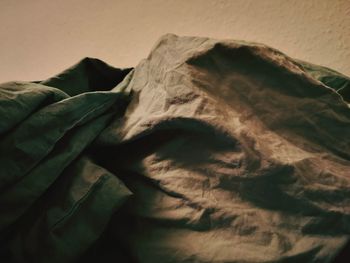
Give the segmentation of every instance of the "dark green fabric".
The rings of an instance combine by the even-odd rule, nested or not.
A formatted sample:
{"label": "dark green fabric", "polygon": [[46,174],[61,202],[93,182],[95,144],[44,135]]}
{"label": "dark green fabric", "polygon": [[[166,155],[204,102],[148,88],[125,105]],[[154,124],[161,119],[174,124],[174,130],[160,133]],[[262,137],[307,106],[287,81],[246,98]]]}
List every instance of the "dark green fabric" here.
{"label": "dark green fabric", "polygon": [[345,101],[350,102],[350,78],[340,73],[328,68],[316,65],[306,62],[297,60],[296,62],[300,63],[300,66],[309,74],[316,79],[322,82],[322,83],[338,92],[341,95]]}
{"label": "dark green fabric", "polygon": [[[84,154],[85,150],[114,117],[123,113],[128,103],[130,95],[117,89],[112,90],[131,69],[122,70],[113,68],[101,61],[94,59],[84,59],[76,65],[54,78],[38,83],[13,82],[2,84],[0,91],[1,102],[0,107],[2,119],[1,123],[0,162],[0,231],[3,235],[2,247],[4,256],[10,253],[8,261],[29,262],[70,262],[86,250],[101,234],[110,217],[131,193],[117,177],[95,164]],[[97,82],[89,81],[95,78]]]}
{"label": "dark green fabric", "polygon": [[239,41],[165,35],[155,46],[148,57],[133,69],[116,69],[97,59],[86,58],[67,70],[47,80],[31,82],[8,82],[0,85],[0,262],[163,262],[343,262],[350,233],[350,81],[348,77],[327,68],[292,59],[280,52],[264,45]]}

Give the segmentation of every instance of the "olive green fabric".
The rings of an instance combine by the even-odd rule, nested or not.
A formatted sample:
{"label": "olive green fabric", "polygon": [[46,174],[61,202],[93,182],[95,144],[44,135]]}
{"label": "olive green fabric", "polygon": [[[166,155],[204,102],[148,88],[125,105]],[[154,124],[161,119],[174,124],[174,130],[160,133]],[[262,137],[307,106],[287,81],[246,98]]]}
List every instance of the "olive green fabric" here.
{"label": "olive green fabric", "polygon": [[261,44],[239,41],[165,35],[157,43],[148,57],[133,69],[116,69],[96,59],[87,58],[59,75],[44,81],[3,83],[0,89],[0,208],[1,262],[300,262],[342,262],[350,231],[350,78],[330,69],[293,59],[274,49]]}

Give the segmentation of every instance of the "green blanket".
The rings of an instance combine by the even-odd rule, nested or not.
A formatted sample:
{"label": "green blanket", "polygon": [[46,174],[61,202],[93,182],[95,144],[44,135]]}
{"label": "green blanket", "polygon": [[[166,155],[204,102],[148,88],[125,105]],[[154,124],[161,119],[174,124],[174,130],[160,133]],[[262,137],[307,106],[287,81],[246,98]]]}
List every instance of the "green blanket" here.
{"label": "green blanket", "polygon": [[336,257],[349,241],[350,228],[350,81],[348,77],[329,69],[293,59],[276,50],[261,44],[193,37],[164,35],[155,46],[148,57],[133,69],[116,69],[97,59],[87,58],[60,74],[47,80],[32,82],[8,82],[0,85],[0,262],[271,262],[341,262],[343,255]]}

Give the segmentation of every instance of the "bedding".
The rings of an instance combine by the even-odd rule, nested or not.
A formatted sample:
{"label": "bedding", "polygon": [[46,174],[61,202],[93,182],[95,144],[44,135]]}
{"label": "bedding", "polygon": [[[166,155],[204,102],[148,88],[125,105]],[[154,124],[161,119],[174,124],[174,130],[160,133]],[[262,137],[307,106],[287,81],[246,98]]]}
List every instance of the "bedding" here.
{"label": "bedding", "polygon": [[198,37],[181,37],[168,33],[158,41],[148,56],[134,68],[119,69],[93,58],[86,58],[67,70],[47,80],[28,82],[16,81],[0,84],[0,262],[293,262],[344,262],[350,229],[350,79],[334,70],[291,58],[277,50],[259,43]]}

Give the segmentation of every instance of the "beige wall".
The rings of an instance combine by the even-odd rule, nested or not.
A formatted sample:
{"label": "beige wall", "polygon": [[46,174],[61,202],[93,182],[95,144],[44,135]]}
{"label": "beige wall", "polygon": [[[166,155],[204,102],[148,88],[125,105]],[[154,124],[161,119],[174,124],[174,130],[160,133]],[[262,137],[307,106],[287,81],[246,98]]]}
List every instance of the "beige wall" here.
{"label": "beige wall", "polygon": [[0,82],[12,80],[37,80],[46,78],[66,68],[86,56],[98,57],[115,66],[133,66],[146,56],[157,39],[163,34],[168,32],[184,35],[193,35],[250,40],[265,43],[281,50],[291,56],[331,67],[350,76],[350,0],[183,0],[146,0],[142,1],[130,0],[55,0],[0,0]]}

